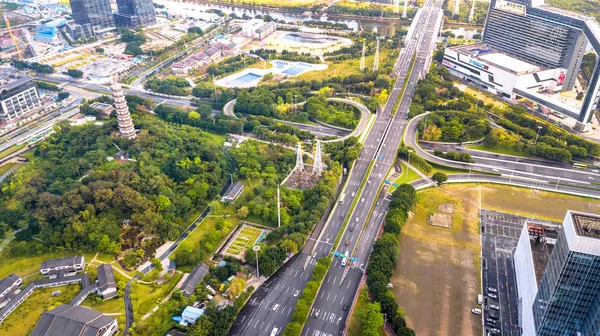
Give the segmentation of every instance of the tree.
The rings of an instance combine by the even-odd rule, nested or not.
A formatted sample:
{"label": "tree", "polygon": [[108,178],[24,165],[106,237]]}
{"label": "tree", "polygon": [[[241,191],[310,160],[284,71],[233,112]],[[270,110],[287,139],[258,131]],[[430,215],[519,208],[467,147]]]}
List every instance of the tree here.
{"label": "tree", "polygon": [[437,172],[433,174],[432,179],[432,180],[436,181],[438,185],[441,185],[447,181],[448,179],[447,175],[441,172]]}
{"label": "tree", "polygon": [[381,312],[381,308],[380,303],[376,302],[374,303],[368,303],[359,313],[359,317],[362,327],[361,331],[361,335],[370,336],[375,336],[379,335],[379,328],[383,327],[384,321],[383,316]]}
{"label": "tree", "polygon": [[68,69],[66,74],[74,78],[82,78],[84,73],[83,72],[83,71],[76,69]]}
{"label": "tree", "polygon": [[175,260],[177,265],[192,265],[195,261],[195,257],[193,253],[193,247],[189,242],[183,241],[185,242],[180,243],[176,251],[175,252]]}
{"label": "tree", "polygon": [[230,285],[229,288],[229,294],[232,299],[235,299],[243,292],[246,282],[245,278],[237,277],[232,280]]}
{"label": "tree", "polygon": [[161,262],[160,259],[157,258],[153,258],[151,261],[152,265],[156,268],[154,269],[158,270],[160,273],[163,269],[163,267]]}
{"label": "tree", "polygon": [[286,239],[281,243],[281,247],[287,252],[285,253],[290,253],[294,254],[298,252],[298,247],[295,242],[289,239]]}
{"label": "tree", "polygon": [[245,219],[249,214],[249,210],[247,206],[243,206],[239,208],[237,212],[237,216],[241,219]]}
{"label": "tree", "polygon": [[70,95],[70,93],[66,92],[59,92],[57,96],[58,101],[61,101],[69,97]]}
{"label": "tree", "polygon": [[105,51],[103,48],[99,47],[94,50],[99,53],[104,53]]}

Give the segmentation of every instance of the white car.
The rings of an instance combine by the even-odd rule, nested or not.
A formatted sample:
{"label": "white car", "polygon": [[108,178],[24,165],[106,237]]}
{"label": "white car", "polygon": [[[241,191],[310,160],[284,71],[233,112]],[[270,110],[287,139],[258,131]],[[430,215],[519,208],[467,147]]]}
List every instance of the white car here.
{"label": "white car", "polygon": [[278,307],[279,309],[279,304],[274,304],[272,308],[273,311],[277,311]]}
{"label": "white car", "polygon": [[593,169],[592,172],[596,173],[600,172],[598,169]]}
{"label": "white car", "polygon": [[490,308],[495,310],[499,310],[499,306],[491,304],[492,305],[489,305]]}
{"label": "white car", "polygon": [[479,315],[483,314],[482,313],[481,309],[477,308],[474,308],[470,311],[472,311],[472,313]]}
{"label": "white car", "polygon": [[299,290],[295,290],[293,294],[293,297],[297,297],[299,294]]}
{"label": "white car", "polygon": [[492,293],[488,293],[488,297],[492,298],[497,299],[498,297],[496,294]]}
{"label": "white car", "polygon": [[494,293],[498,292],[497,291],[497,289],[493,287],[488,287],[488,291]]}
{"label": "white car", "polygon": [[591,180],[595,180],[594,179],[592,176],[588,176],[587,179]]}

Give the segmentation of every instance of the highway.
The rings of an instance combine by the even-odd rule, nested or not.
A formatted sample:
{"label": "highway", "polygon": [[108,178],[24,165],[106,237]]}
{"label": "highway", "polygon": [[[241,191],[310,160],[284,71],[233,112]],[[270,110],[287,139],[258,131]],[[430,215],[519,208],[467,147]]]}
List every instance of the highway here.
{"label": "highway", "polygon": [[[405,123],[409,105],[419,75],[426,67],[433,51],[431,41],[437,35],[435,26],[440,24],[442,0],[434,4],[430,0],[426,3],[421,16],[414,23],[414,39],[411,35],[396,64],[396,82],[386,106],[378,115],[366,139],[361,153],[351,169],[343,192],[346,196],[344,202],[336,204],[323,231],[316,230],[309,239],[316,242],[313,249],[305,248],[255,292],[247,304],[240,312],[228,335],[270,335],[274,327],[282,330],[289,321],[298,298],[294,296],[297,291],[301,292],[310,278],[316,259],[330,254],[333,244],[346,216],[350,216],[349,223],[340,244],[339,252],[357,251],[356,256],[360,261],[350,270],[345,280],[341,282],[344,269],[340,267],[341,258],[335,258],[316,299],[312,316],[318,311],[318,317],[310,317],[301,335],[339,335],[344,329],[348,312],[344,307],[352,303],[378,228],[385,214],[376,206],[367,224],[367,219],[370,209],[376,198],[383,202],[379,207],[384,208],[388,203],[383,199],[384,193],[377,194],[389,169],[393,165]],[[372,169],[369,180],[359,195],[359,188],[373,161]],[[417,53],[414,72],[408,77],[412,58]],[[348,214],[354,197],[359,199],[353,214]],[[394,105],[401,98],[397,115],[392,118]],[[405,80],[409,80],[404,96],[400,97]],[[359,240],[364,225],[366,229]]]}
{"label": "highway", "polygon": [[[374,165],[362,192],[354,197],[359,198],[353,213],[349,214],[345,204],[338,207],[338,213],[334,211],[330,227],[324,239],[334,240],[342,224],[341,216],[349,216],[349,221],[336,252],[350,255],[358,260],[349,267],[341,267],[341,258],[335,257],[319,291],[301,335],[319,335],[323,336],[338,335],[344,331],[350,308],[366,267],[373,243],[384,217],[388,202],[384,199],[385,191],[378,192],[395,160],[405,126],[409,107],[419,77],[427,72],[441,21],[441,11],[442,1],[426,1],[419,16],[413,23],[413,34],[407,37],[406,46],[400,54],[395,67],[397,80],[387,105],[377,117],[375,124],[367,137],[366,143],[358,161],[367,165],[374,160]],[[352,169],[356,176],[347,186],[349,196],[357,189],[368,171],[360,171],[358,165]],[[320,256],[330,252],[330,245],[320,243],[315,249]],[[407,81],[404,95],[400,96],[405,81]],[[394,104],[399,100],[398,110],[394,111]],[[354,199],[350,197],[345,202],[349,205]],[[410,71],[414,55],[414,68]],[[375,202],[380,202],[378,207]]]}
{"label": "highway", "polygon": [[[410,146],[415,150],[416,154],[432,162],[459,168],[483,171],[501,174],[505,176],[528,178],[538,180],[548,184],[566,184],[583,188],[600,190],[600,172],[595,169],[578,169],[569,164],[537,158],[524,158],[506,155],[490,153],[470,149],[455,145],[424,143],[419,143],[416,137],[418,121],[424,118],[426,114],[415,117],[410,121],[404,138],[406,145]],[[450,151],[465,152],[471,155],[475,163],[465,163],[444,159],[433,155],[432,151],[437,149],[445,152]]]}

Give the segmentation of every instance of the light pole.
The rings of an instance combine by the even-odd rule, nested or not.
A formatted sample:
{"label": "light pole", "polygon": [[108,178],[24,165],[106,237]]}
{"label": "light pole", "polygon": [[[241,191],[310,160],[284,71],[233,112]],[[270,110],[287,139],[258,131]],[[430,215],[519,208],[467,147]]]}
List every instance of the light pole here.
{"label": "light pole", "polygon": [[258,251],[260,250],[260,246],[258,245],[256,245],[252,248],[254,252],[255,250],[256,256],[256,266],[257,278],[261,277],[260,276],[259,272],[258,255]]}
{"label": "light pole", "polygon": [[297,95],[295,94],[293,95],[294,101],[294,113],[296,116],[297,112]]}
{"label": "light pole", "polygon": [[213,75],[212,74],[213,80],[214,89],[215,93],[214,91],[215,95],[215,104],[217,101],[217,88],[215,84],[215,76]]}
{"label": "light pole", "polygon": [[534,140],[534,145],[536,144],[539,136],[540,131],[542,128],[542,126],[537,126],[537,130],[538,128],[536,135],[535,142]]}

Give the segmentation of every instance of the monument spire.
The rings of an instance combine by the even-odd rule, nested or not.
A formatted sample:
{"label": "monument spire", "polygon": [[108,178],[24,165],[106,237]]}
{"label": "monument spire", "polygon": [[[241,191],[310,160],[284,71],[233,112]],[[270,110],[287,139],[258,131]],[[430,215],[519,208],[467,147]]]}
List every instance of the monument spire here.
{"label": "monument spire", "polygon": [[129,110],[126,99],[121,86],[118,82],[117,76],[115,74],[112,78],[112,82],[111,89],[117,116],[118,126],[121,137],[129,139],[133,139],[137,136],[135,130]]}

